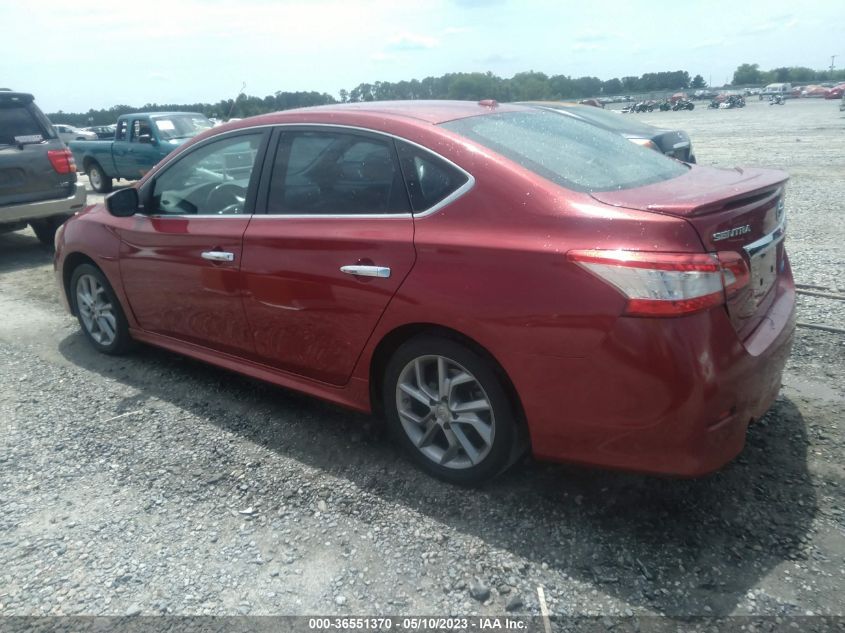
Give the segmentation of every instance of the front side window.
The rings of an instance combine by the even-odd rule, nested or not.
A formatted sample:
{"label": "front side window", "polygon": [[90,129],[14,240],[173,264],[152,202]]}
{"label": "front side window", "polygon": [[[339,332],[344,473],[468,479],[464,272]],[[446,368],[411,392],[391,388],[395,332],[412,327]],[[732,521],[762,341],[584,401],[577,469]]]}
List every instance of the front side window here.
{"label": "front side window", "polygon": [[134,143],[139,141],[140,136],[144,135],[152,137],[150,123],[146,120],[137,119],[133,121],[132,128],[132,137],[131,139]]}
{"label": "front side window", "polygon": [[392,141],[338,131],[316,132],[304,131],[282,133],[277,149],[271,178],[267,208],[270,214],[344,215],[405,213],[409,212],[407,195],[395,157]]}
{"label": "front side window", "polygon": [[181,215],[228,215],[245,213],[246,199],[263,133],[257,133],[230,137],[209,143],[191,152],[169,167],[155,179],[153,192],[151,213]]}
{"label": "front side window", "polygon": [[529,170],[559,185],[575,191],[589,192],[611,191],[638,187],[675,178],[687,172],[688,167],[657,152],[638,146],[619,135],[567,116],[538,110],[533,112],[506,112],[458,119],[442,124],[446,128],[488,148]]}

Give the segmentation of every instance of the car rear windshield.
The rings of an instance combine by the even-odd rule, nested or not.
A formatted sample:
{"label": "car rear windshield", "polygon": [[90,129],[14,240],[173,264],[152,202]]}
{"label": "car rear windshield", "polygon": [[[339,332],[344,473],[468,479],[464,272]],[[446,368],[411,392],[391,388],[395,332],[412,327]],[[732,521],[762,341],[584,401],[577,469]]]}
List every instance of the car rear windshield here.
{"label": "car rear windshield", "polygon": [[441,124],[446,128],[488,148],[553,182],[569,189],[585,192],[611,191],[638,187],[675,178],[687,172],[688,167],[655,151],[641,147],[618,135],[581,121],[555,113],[539,111],[532,112],[505,112],[459,119]]}
{"label": "car rear windshield", "polygon": [[25,104],[4,103],[0,102],[0,145],[14,145],[19,142],[15,138],[40,136],[45,139],[54,138],[54,134],[48,121],[33,104]]}
{"label": "car rear windshield", "polygon": [[658,133],[658,129],[625,116],[616,112],[604,110],[591,106],[582,106],[575,108],[549,106],[551,108],[613,131],[625,134],[638,134],[646,138],[650,138]]}

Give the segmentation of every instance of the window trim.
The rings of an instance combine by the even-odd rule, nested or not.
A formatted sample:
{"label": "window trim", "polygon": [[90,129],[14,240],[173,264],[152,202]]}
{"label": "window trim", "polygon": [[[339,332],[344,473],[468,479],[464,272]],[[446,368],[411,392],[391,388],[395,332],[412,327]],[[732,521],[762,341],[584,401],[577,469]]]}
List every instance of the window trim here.
{"label": "window trim", "polygon": [[[174,159],[169,161],[158,170],[139,190],[139,198],[142,204],[140,213],[151,219],[206,219],[210,218],[225,219],[239,219],[256,217],[255,206],[260,183],[262,177],[267,150],[272,131],[266,125],[239,129],[215,135],[196,144]],[[262,136],[257,151],[256,159],[250,178],[243,213],[226,215],[214,214],[179,214],[145,213],[144,208],[152,200],[156,181],[171,168],[197,151],[215,142],[244,135],[253,135],[260,132]]]}
{"label": "window trim", "polygon": [[[446,157],[421,144],[404,137],[391,133],[364,127],[342,124],[299,122],[295,123],[269,123],[241,128],[214,135],[193,146],[182,155],[170,159],[166,157],[160,165],[153,168],[154,173],[138,192],[143,205],[151,194],[156,179],[170,167],[206,144],[230,136],[254,133],[259,130],[265,131],[254,171],[258,170],[259,178],[254,192],[251,181],[245,208],[250,210],[250,214],[224,216],[213,214],[183,215],[161,215],[143,214],[148,217],[157,219],[180,218],[211,218],[226,219],[241,218],[248,215],[254,220],[287,218],[292,219],[419,219],[431,216],[465,195],[474,188],[476,180],[472,174]],[[290,128],[342,129],[356,131],[400,141],[427,152],[458,170],[466,176],[467,180],[464,184],[442,200],[424,211],[399,214],[337,214],[331,215],[319,214],[272,214],[256,211],[259,195],[266,195],[269,189],[269,182],[273,161],[267,161],[270,144],[275,148],[282,131]]]}

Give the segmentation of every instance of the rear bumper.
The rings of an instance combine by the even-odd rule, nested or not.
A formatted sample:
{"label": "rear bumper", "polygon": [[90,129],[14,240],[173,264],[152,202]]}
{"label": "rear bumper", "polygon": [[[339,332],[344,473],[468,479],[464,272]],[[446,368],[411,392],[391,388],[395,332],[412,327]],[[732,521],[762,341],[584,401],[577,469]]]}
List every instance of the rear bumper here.
{"label": "rear bumper", "polygon": [[530,356],[508,359],[509,372],[521,397],[530,431],[533,451],[537,458],[680,476],[700,476],[721,468],[743,449],[748,424],[764,415],[779,392],[782,373],[791,349],[795,323],[795,292],[790,273],[778,280],[775,300],[762,324],[744,341],[740,341],[723,308],[678,319],[620,318],[600,349],[586,358],[561,358]]}
{"label": "rear bumper", "polygon": [[83,184],[75,183],[73,195],[67,197],[0,207],[0,223],[28,222],[28,221],[60,215],[70,215],[84,208],[86,200],[86,191]]}

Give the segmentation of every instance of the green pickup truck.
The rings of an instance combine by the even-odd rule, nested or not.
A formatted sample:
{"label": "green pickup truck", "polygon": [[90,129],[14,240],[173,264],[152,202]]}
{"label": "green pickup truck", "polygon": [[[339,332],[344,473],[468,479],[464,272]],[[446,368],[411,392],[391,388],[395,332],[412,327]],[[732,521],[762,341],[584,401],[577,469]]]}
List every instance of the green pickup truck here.
{"label": "green pickup truck", "polygon": [[87,174],[92,187],[95,191],[103,193],[111,191],[114,179],[136,180],[142,176],[170,152],[189,139],[214,126],[204,115],[198,113],[170,112],[125,114],[119,117],[114,140],[71,141],[69,145],[77,165]]}

